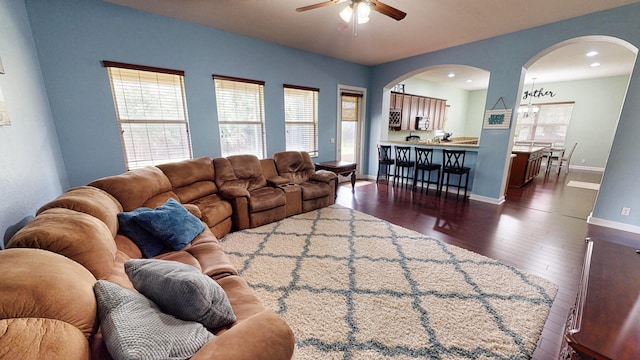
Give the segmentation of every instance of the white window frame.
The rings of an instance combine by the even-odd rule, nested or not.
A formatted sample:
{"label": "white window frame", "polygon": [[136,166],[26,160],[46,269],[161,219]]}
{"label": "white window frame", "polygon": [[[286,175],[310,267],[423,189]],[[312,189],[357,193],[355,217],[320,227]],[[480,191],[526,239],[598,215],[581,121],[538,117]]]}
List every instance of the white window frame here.
{"label": "white window frame", "polygon": [[214,81],[220,138],[221,153],[223,157],[242,154],[251,154],[261,159],[265,158],[266,150],[264,101],[264,81],[245,79],[213,74]]}
{"label": "white window frame", "polygon": [[318,137],[318,105],[319,89],[287,84],[283,85],[284,91],[285,127],[286,151],[305,151],[312,157],[317,157],[319,152]]}
{"label": "white window frame", "polygon": [[[564,144],[570,124],[574,102],[557,102],[555,103],[542,103],[526,105],[521,105],[518,109],[518,114],[515,131],[515,141],[540,141]],[[560,129],[564,128],[564,135],[554,134],[546,134],[542,131],[545,127],[549,129],[555,128]],[[526,132],[527,128],[530,131]]]}
{"label": "white window frame", "polygon": [[103,61],[103,66],[107,68],[121,141],[126,169],[128,170],[193,158],[189,128],[188,115],[184,84],[184,71],[106,61]]}

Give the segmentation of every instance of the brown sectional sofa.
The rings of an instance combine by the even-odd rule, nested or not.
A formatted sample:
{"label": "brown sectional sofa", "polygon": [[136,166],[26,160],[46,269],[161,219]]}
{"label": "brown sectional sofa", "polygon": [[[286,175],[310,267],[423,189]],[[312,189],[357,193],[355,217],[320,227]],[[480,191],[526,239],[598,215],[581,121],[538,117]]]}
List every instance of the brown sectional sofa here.
{"label": "brown sectional sofa", "polygon": [[246,155],[215,159],[201,158],[130,171],[126,173],[95,180],[88,185],[70,189],[38,210],[36,217],[10,239],[5,249],[0,254],[0,358],[97,359],[111,359],[102,337],[93,286],[97,280],[107,280],[129,289],[135,289],[124,270],[126,260],[143,258],[141,250],[135,242],[120,232],[118,214],[142,207],[156,208],[172,197],[205,224],[204,230],[180,251],[166,248],[154,258],[176,261],[194,266],[215,281],[226,293],[236,318],[234,324],[211,330],[216,336],[201,348],[192,359],[289,359],[293,354],[294,336],[288,325],[274,313],[265,309],[249,286],[239,275],[217,240],[232,230],[257,226],[305,211],[332,204],[335,198],[335,175],[325,171],[314,172],[310,158],[297,152],[283,152],[270,159],[259,159]]}

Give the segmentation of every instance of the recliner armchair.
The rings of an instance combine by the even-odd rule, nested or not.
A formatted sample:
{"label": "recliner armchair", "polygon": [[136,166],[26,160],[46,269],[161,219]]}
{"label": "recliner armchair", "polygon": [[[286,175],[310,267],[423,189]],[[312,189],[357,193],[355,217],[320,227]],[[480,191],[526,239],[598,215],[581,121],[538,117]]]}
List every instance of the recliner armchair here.
{"label": "recliner armchair", "polygon": [[278,152],[274,154],[273,158],[280,180],[276,179],[268,179],[276,184],[281,183],[292,183],[300,186],[302,194],[302,212],[306,212],[333,204],[335,201],[335,185],[337,181],[337,177],[334,173],[324,170],[315,171],[315,166],[311,158],[307,152],[293,151]]}
{"label": "recliner armchair", "polygon": [[231,203],[233,211],[232,216],[232,222],[235,229],[239,230],[256,227],[284,219],[286,215],[285,203],[286,199],[284,191],[277,187],[268,187],[259,159],[253,155],[234,155],[224,158],[214,158],[215,174],[215,181],[222,197]]}

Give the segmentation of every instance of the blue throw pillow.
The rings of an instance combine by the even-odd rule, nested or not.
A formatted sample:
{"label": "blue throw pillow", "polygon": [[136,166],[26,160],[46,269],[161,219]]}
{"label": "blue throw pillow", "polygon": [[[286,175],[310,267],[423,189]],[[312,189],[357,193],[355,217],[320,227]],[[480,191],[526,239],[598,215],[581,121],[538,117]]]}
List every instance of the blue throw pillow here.
{"label": "blue throw pillow", "polygon": [[204,224],[173,198],[169,198],[164,204],[156,208],[152,211],[141,211],[133,216],[133,221],[145,229],[155,237],[159,239],[167,246],[175,250],[180,250],[190,243],[193,239],[205,230]]}
{"label": "blue throw pillow", "polygon": [[144,257],[149,258],[155,257],[157,255],[165,248],[165,244],[161,240],[157,238],[143,227],[133,220],[139,213],[154,211],[150,208],[141,207],[130,212],[122,212],[117,214],[119,225],[119,232],[128,237],[139,247]]}

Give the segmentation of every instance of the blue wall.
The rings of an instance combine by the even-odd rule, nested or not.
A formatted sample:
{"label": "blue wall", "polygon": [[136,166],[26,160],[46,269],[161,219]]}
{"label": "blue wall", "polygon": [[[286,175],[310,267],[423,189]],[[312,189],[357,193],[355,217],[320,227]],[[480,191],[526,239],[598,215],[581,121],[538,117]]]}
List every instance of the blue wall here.
{"label": "blue wall", "polygon": [[[194,155],[220,156],[212,73],[264,80],[267,84],[265,88],[268,154],[284,149],[284,133],[282,83],[320,87],[320,161],[335,158],[335,146],[329,143],[336,132],[336,84],[368,88],[368,112],[365,145],[365,161],[361,167],[369,174],[375,173],[376,154],[375,146],[380,138],[382,120],[384,88],[426,67],[452,63],[477,67],[491,72],[485,108],[490,108],[501,96],[510,107],[515,108],[519,102],[525,65],[553,45],[581,36],[600,35],[618,38],[640,48],[640,4],[636,4],[393,62],[373,67],[366,67],[304,52],[95,0],[25,0],[47,92],[70,185],[83,184],[95,178],[124,171],[124,164],[106,72],[99,64],[102,59],[184,70]],[[631,78],[620,120],[593,217],[615,225],[627,225],[640,232],[640,186],[634,184],[640,173],[640,143],[636,140],[640,132],[640,66],[636,66]],[[505,130],[483,130],[476,164],[473,198],[499,202],[502,192],[512,133]],[[631,217],[619,216],[621,206],[632,207]]]}
{"label": "blue wall", "polygon": [[14,231],[14,225],[31,216],[43,204],[58,195],[67,185],[66,175],[45,91],[27,14],[23,0],[2,0],[0,4],[0,56],[5,69],[5,74],[0,74],[0,86],[7,105],[12,126],[0,126],[0,249],[4,244],[3,238]]}
{"label": "blue wall", "polygon": [[[371,108],[369,126],[370,142],[368,148],[370,154],[368,168],[371,174],[375,165],[375,140],[380,138],[383,110],[383,89],[426,67],[443,64],[459,64],[473,66],[490,71],[491,75],[485,108],[489,109],[502,96],[506,104],[515,109],[519,101],[518,95],[522,90],[524,67],[528,62],[553,45],[578,37],[595,35],[614,37],[640,49],[640,27],[637,22],[640,15],[640,4],[633,4],[624,7],[580,17],[440,51],[417,56],[373,67],[369,91]],[[640,232],[640,187],[636,182],[640,175],[640,143],[638,139],[640,131],[640,69],[636,61],[612,149],[593,215],[596,223]],[[499,202],[504,184],[504,172],[510,151],[510,141],[513,131],[499,130],[482,130],[472,198]],[[631,216],[623,217],[619,213],[622,206],[632,207]],[[600,146],[600,144],[585,144],[585,146]]]}
{"label": "blue wall", "polygon": [[329,141],[336,136],[337,84],[368,87],[369,68],[229,33],[115,5],[97,0],[27,0],[26,2],[52,112],[56,125],[70,185],[81,185],[99,177],[124,172],[125,166],[107,74],[100,62],[106,60],[181,70],[185,70],[185,85],[194,156],[221,156],[212,73],[265,81],[265,112],[267,135],[267,156],[285,149],[284,102],[282,85],[286,83],[319,88],[319,161],[335,159],[335,146]]}

